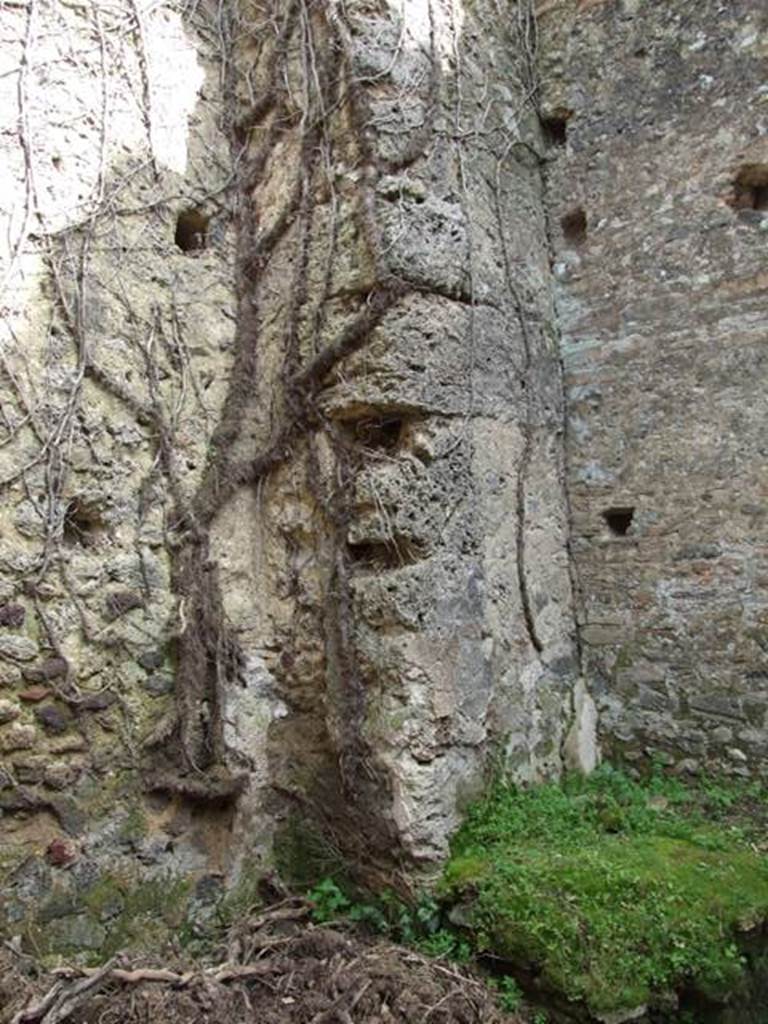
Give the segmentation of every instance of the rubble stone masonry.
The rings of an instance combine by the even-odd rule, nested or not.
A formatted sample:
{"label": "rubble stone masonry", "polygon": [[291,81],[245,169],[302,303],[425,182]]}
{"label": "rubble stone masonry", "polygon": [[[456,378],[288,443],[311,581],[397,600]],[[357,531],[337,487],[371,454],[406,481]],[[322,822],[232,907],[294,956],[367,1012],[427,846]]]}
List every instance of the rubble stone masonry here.
{"label": "rubble stone masonry", "polygon": [[466,804],[500,767],[524,783],[593,767],[602,751],[634,761],[662,756],[678,768],[762,774],[768,709],[768,582],[765,371],[768,220],[768,14],[759,0],[553,0],[500,4],[493,0],[96,2],[85,6],[25,0],[0,12],[2,268],[0,390],[0,870],[5,878],[0,929],[48,949],[120,949],[151,910],[160,930],[206,918],[228,887],[318,853],[355,862],[366,879],[408,880],[437,866]]}
{"label": "rubble stone masonry", "polygon": [[579,620],[588,678],[599,705],[603,744],[631,759],[655,754],[686,769],[709,768],[744,774],[765,772],[768,695],[768,486],[766,451],[768,340],[768,12],[760,2],[681,2],[658,4],[625,0],[619,3],[545,4],[541,11],[543,115],[560,131],[559,148],[547,176],[558,314],[565,374],[572,554],[579,582]]}

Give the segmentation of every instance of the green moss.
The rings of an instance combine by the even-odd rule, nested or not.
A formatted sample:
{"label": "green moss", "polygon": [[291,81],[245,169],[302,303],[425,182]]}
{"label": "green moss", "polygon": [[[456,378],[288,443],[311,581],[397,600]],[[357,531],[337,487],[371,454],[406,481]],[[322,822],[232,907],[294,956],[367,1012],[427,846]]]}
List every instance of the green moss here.
{"label": "green moss", "polygon": [[185,922],[189,906],[190,882],[170,877],[140,881],[131,875],[102,875],[84,893],[54,893],[36,915],[29,917],[22,926],[27,946],[39,956],[49,959],[62,955],[84,955],[90,963],[99,963],[120,950],[127,949],[136,952],[158,951],[175,935]]}
{"label": "green moss", "polygon": [[524,791],[500,784],[473,810],[455,842],[442,886],[451,897],[465,903],[475,944],[522,966],[536,964],[548,984],[574,1000],[584,1000],[594,1012],[644,1004],[652,993],[691,982],[708,995],[722,993],[739,984],[744,968],[736,941],[738,930],[768,919],[768,860],[750,845],[748,819],[739,820],[739,808],[750,815],[757,800],[765,810],[765,794],[752,788],[711,783],[695,790],[657,775],[641,785],[606,767],[587,780],[568,780],[563,786],[547,785]]}
{"label": "green moss", "polygon": [[142,791],[143,783],[138,773],[132,770],[125,770],[117,773],[110,773],[103,777],[86,779],[78,787],[78,804],[89,818],[96,820],[114,816],[115,809],[126,803],[134,807],[139,795]]}
{"label": "green moss", "polygon": [[216,906],[216,916],[219,926],[228,927],[235,922],[245,918],[255,910],[262,902],[259,892],[259,883],[264,875],[264,866],[255,862],[244,866],[236,883],[222,898]]}
{"label": "green moss", "polygon": [[635,655],[632,645],[624,645],[619,649],[614,666],[614,671],[619,671],[627,669],[632,666],[635,656]]}
{"label": "green moss", "polygon": [[125,893],[130,887],[128,880],[118,876],[104,875],[99,878],[87,891],[83,898],[84,905],[88,912],[99,918],[117,916],[123,912],[125,905]]}
{"label": "green moss", "polygon": [[0,845],[0,888],[4,887],[7,879],[29,856],[28,851],[11,845]]}
{"label": "green moss", "polygon": [[146,816],[138,803],[134,803],[129,810],[119,827],[119,837],[125,841],[135,843],[146,837],[148,833],[148,825]]}
{"label": "green moss", "polygon": [[110,879],[103,879],[101,892],[91,892],[87,898],[95,914],[104,913],[105,901],[113,901],[105,905],[108,913],[112,907],[120,907],[115,917],[107,923],[107,934],[101,953],[106,957],[124,948],[138,950],[155,948],[181,927],[186,916],[191,886],[187,880],[167,877],[138,883],[116,879],[110,889]]}

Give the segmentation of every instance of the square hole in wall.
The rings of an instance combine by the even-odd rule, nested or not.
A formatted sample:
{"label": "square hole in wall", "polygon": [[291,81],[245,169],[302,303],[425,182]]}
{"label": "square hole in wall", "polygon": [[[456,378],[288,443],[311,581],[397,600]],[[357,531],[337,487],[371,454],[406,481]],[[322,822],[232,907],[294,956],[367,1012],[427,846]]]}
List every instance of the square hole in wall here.
{"label": "square hole in wall", "polygon": [[190,208],[179,212],[177,218],[174,239],[175,243],[183,252],[187,252],[205,249],[207,244],[207,237],[209,222],[209,218],[198,209]]}
{"label": "square hole in wall", "polygon": [[542,117],[541,122],[544,139],[548,146],[564,146],[567,141],[567,129],[568,123],[574,112],[566,107],[557,107],[546,116]]}
{"label": "square hole in wall", "polygon": [[96,546],[104,533],[105,527],[100,513],[97,509],[74,496],[68,503],[64,511],[62,526],[62,539],[65,546],[70,547],[80,546],[86,548]]}
{"label": "square hole in wall", "polygon": [[730,204],[736,209],[749,209],[761,211],[768,211],[768,164],[749,164],[743,166],[738,172],[734,180]]}
{"label": "square hole in wall", "polygon": [[603,511],[602,516],[608,527],[611,534],[618,536],[626,536],[633,521],[635,511],[634,507],[624,506],[618,506],[612,507]]}
{"label": "square hole in wall", "polygon": [[401,416],[389,414],[377,416],[371,415],[357,420],[347,421],[344,425],[349,437],[355,442],[364,448],[373,451],[394,452],[398,447],[401,438],[403,427],[403,420]]}
{"label": "square hole in wall", "polygon": [[561,227],[564,239],[567,244],[574,246],[580,246],[586,241],[587,235],[587,219],[585,211],[582,207],[576,207],[571,210],[561,218]]}

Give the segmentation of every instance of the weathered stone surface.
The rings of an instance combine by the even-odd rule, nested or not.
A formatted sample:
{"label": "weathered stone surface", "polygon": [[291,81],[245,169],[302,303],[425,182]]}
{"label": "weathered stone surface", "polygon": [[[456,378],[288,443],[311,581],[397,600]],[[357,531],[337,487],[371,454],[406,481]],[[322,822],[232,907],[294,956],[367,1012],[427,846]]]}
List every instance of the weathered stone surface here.
{"label": "weathered stone surface", "polygon": [[[258,505],[248,491],[236,493],[214,522],[213,551],[219,566],[224,606],[249,663],[262,665],[263,722],[250,715],[251,765],[269,764],[270,783],[300,799],[363,860],[386,862],[398,848],[410,862],[428,866],[444,853],[466,796],[481,789],[489,760],[498,749],[516,779],[544,778],[562,770],[561,749],[578,672],[566,540],[561,387],[540,166],[533,155],[543,143],[535,113],[524,104],[525,55],[514,25],[490,39],[483,27],[497,15],[482,2],[455,22],[446,4],[435,6],[435,79],[422,26],[410,7],[373,18],[363,9],[350,11],[348,70],[360,91],[343,118],[331,117],[324,129],[342,154],[337,186],[312,170],[312,222],[302,215],[275,251],[253,291],[265,295],[258,380],[242,414],[262,451],[293,408],[285,372],[310,364],[317,350],[330,360],[314,389],[321,422],[301,432],[286,461],[261,480]],[[301,149],[299,132],[270,154],[252,197],[261,232],[276,222],[298,179],[289,154]],[[347,357],[334,365],[329,356],[378,294],[382,310]],[[243,832],[258,803],[254,786],[243,803]],[[319,20],[323,61],[337,45]],[[295,280],[299,306],[282,300],[285,279]],[[269,40],[262,40],[256,78],[269,68]],[[320,288],[351,301],[313,304]],[[489,131],[482,146],[474,135],[481,109]],[[241,433],[237,450],[252,460],[253,449]],[[233,686],[227,702],[250,704]],[[404,107],[396,101],[403,88],[412,97]],[[399,288],[385,297],[393,276]]]}
{"label": "weathered stone surface", "polygon": [[26,614],[26,610],[23,605],[13,604],[4,604],[0,606],[0,626],[4,626],[18,628],[24,624]]}
{"label": "weathered stone surface", "polygon": [[58,703],[52,703],[36,708],[35,716],[47,733],[57,735],[66,732],[73,723],[74,717],[71,711],[66,705]]}
{"label": "weathered stone surface", "polygon": [[[393,4],[376,11],[353,3],[331,20],[312,7],[312,32],[286,22],[287,52],[272,60],[275,33],[207,22],[207,5],[150,4],[138,36],[122,29],[136,17],[130,0],[79,6],[36,0],[40,31],[29,35],[24,4],[0,12],[4,47],[0,107],[29,138],[1,137],[7,275],[0,340],[4,361],[0,531],[0,747],[24,777],[3,776],[3,813],[29,816],[39,851],[61,831],[91,830],[92,851],[72,865],[91,884],[116,860],[145,873],[236,874],[247,860],[268,862],[275,833],[298,805],[360,862],[432,868],[492,760],[523,782],[595,765],[601,739],[631,759],[666,756],[680,773],[716,765],[741,774],[763,770],[768,691],[763,253],[768,213],[741,168],[768,165],[762,129],[761,6],[549,0],[539,6],[538,74],[518,10],[502,19],[495,4]],[[143,807],[142,786],[167,794],[145,822],[125,830],[124,807]],[[14,915],[42,896],[22,871],[12,882]],[[291,5],[254,10],[244,2],[240,17],[281,24]],[[65,944],[101,939],[69,922],[58,937]]]}
{"label": "weathered stone surface", "polygon": [[28,661],[36,657],[38,653],[38,648],[36,643],[29,638],[21,636],[0,635],[0,656],[16,661],[23,662]]}
{"label": "weathered stone surface", "polygon": [[163,696],[173,692],[174,687],[173,678],[168,675],[164,675],[160,673],[154,673],[147,677],[143,684],[144,689],[151,695],[155,697]]}
{"label": "weathered stone surface", "polygon": [[162,666],[164,659],[163,651],[154,650],[143,652],[137,657],[137,663],[143,668],[149,671],[157,669]]}
{"label": "weathered stone surface", "polygon": [[87,742],[83,736],[76,734],[65,735],[67,736],[53,737],[48,741],[48,748],[52,754],[60,754],[76,752],[81,752],[87,748]]}
{"label": "weathered stone surface", "polygon": [[[337,109],[302,82],[302,66],[288,61],[286,101],[297,117],[249,185],[230,172],[217,81],[221,58],[170,3],[167,18],[149,16],[140,60],[126,37],[115,43],[126,80],[93,62],[87,13],[42,4],[34,61],[51,61],[61,79],[30,99],[41,165],[39,231],[60,238],[62,273],[53,279],[50,306],[25,301],[26,273],[45,280],[44,245],[28,237],[9,339],[11,365],[51,382],[46,423],[64,423],[68,483],[46,491],[44,474],[12,492],[0,565],[11,583],[32,577],[52,638],[31,631],[0,653],[25,665],[25,680],[72,698],[85,735],[67,736],[73,713],[34,686],[22,691],[56,756],[75,751],[104,776],[122,755],[148,734],[183,776],[174,728],[158,721],[148,698],[175,697],[183,750],[210,752],[249,778],[237,815],[235,859],[268,851],[279,793],[299,796],[319,817],[358,813],[381,858],[404,854],[427,864],[442,853],[465,795],[481,786],[488,759],[500,747],[519,779],[557,774],[578,671],[566,548],[561,392],[540,166],[530,156],[542,142],[533,109],[511,116],[526,92],[527,59],[513,30],[492,40],[493,61],[476,31],[494,14],[491,4],[459,19],[438,4],[431,57],[423,25],[410,9],[374,19],[354,11],[348,51],[317,11],[320,59],[350,81],[349,94],[324,128],[336,164],[303,163],[301,132],[303,102]],[[259,486],[258,507],[250,484],[227,489],[232,459],[253,460],[294,408],[286,378],[336,346],[395,275],[399,286],[343,360],[332,360],[311,384],[313,415]],[[313,198],[246,286],[236,308],[228,209],[245,211],[235,274],[249,276],[245,238],[281,225],[284,201],[306,173]],[[250,84],[228,100],[247,121],[252,85],[269,70],[272,37],[235,36],[231,59]],[[89,69],[116,90],[119,130],[77,90],[76,115],[47,102]],[[208,683],[194,675],[227,648],[225,616],[237,632],[237,671]],[[37,444],[18,396],[19,443],[2,448],[3,472],[13,473]],[[188,194],[206,244],[184,249],[183,209],[163,196]],[[75,273],[68,254],[92,226],[110,238]],[[200,522],[209,548],[186,580],[184,558],[195,556],[184,531]],[[61,791],[71,775],[63,762],[43,772],[44,786]],[[259,132],[236,143],[239,165],[258,158]],[[56,310],[75,303],[82,338],[54,319]],[[83,54],[77,72],[57,58],[59,37]],[[200,597],[219,588],[223,615],[211,624]],[[476,146],[475,126],[481,106],[491,127],[488,145]],[[147,866],[168,861],[169,850],[148,839]],[[126,99],[147,89],[151,108],[142,117]],[[23,196],[24,169],[13,149],[8,164]],[[160,672],[172,638],[177,680]],[[371,113],[368,129],[355,128],[358,101]],[[10,36],[23,40],[23,18],[9,15]],[[74,116],[87,127],[77,141],[68,127]],[[286,280],[297,290],[292,304],[283,302]],[[258,371],[246,346],[258,339]],[[263,322],[251,322],[253,302],[263,309]],[[37,660],[37,642],[57,655]],[[120,693],[120,712],[104,713]],[[88,373],[79,361],[87,341]]]}
{"label": "weathered stone surface", "polygon": [[[764,264],[768,211],[744,208],[737,182],[742,166],[768,167],[768,144],[761,123],[764,108],[765,8],[758,0],[723,6],[683,0],[662,4],[554,1],[546,4],[540,16],[542,112],[563,120],[563,144],[551,148],[547,175],[549,216],[558,267],[556,291],[568,406],[568,457],[574,557],[582,606],[579,612],[588,668],[609,682],[599,703],[602,735],[617,750],[665,750],[686,762],[692,742],[703,766],[730,769],[732,762],[720,725],[741,716],[745,696],[761,722],[768,699],[766,680],[745,676],[765,668],[768,621],[766,492],[765,423],[768,416],[764,316],[767,282]],[[625,685],[664,663],[664,694]],[[765,755],[756,751],[750,770],[765,771]]]}
{"label": "weathered stone surface", "polygon": [[62,867],[71,863],[77,858],[77,847],[70,841],[58,838],[51,841],[46,850],[46,857],[50,865],[57,867]]}
{"label": "weathered stone surface", "polygon": [[48,759],[44,770],[44,781],[46,785],[56,790],[63,790],[73,785],[83,770],[82,762],[72,762],[53,760]]}
{"label": "weathered stone surface", "polygon": [[23,677],[29,681],[39,683],[66,676],[69,666],[65,658],[59,656],[55,656],[46,659],[38,665],[30,666],[25,666],[22,670]]}
{"label": "weathered stone surface", "polygon": [[6,753],[18,750],[29,750],[35,746],[37,739],[37,732],[33,726],[17,723],[0,728],[0,752]]}
{"label": "weathered stone surface", "polygon": [[[236,307],[232,262],[234,182],[220,74],[219,34],[202,10],[193,16],[174,0],[141,12],[141,32],[124,31],[137,14],[129,1],[80,7],[39,0],[30,29],[23,6],[0,11],[3,44],[0,109],[8,124],[24,125],[36,185],[33,211],[21,137],[10,131],[0,139],[4,185],[0,192],[2,288],[3,430],[0,463],[5,495],[0,518],[0,685],[3,698],[39,723],[38,729],[23,719],[0,726],[0,750],[29,784],[4,786],[0,850],[44,850],[53,830],[76,832],[88,825],[99,856],[94,878],[109,870],[116,849],[96,839],[141,790],[142,780],[129,767],[156,712],[137,659],[146,651],[162,651],[181,627],[184,599],[171,591],[171,534],[178,522],[153,408],[171,423],[168,471],[185,495],[197,486],[227,387]],[[206,249],[191,254],[176,242],[177,216],[189,206],[212,214]],[[2,888],[19,921],[42,896],[19,876]],[[22,113],[19,90],[10,86],[23,58],[45,75],[29,74]],[[99,944],[102,934],[79,933],[77,924],[58,937],[64,945]],[[58,691],[74,702],[82,735],[65,703],[52,699]],[[18,810],[20,824],[3,832]]]}
{"label": "weathered stone surface", "polygon": [[33,686],[21,691],[17,695],[20,701],[27,703],[36,703],[49,697],[53,693],[50,689],[43,686]]}
{"label": "weathered stone surface", "polygon": [[16,704],[7,700],[0,700],[0,725],[10,722],[19,717],[20,711]]}
{"label": "weathered stone surface", "polygon": [[63,829],[71,836],[78,836],[82,834],[87,823],[87,814],[74,795],[55,793],[46,798],[47,805],[51,808]]}
{"label": "weathered stone surface", "polygon": [[138,608],[143,607],[144,603],[142,598],[138,593],[130,591],[118,591],[111,594],[106,598],[104,614],[107,621],[113,621],[131,610]]}
{"label": "weathered stone surface", "polygon": [[101,691],[96,693],[86,694],[79,698],[77,704],[79,710],[86,711],[102,711],[111,707],[116,703],[117,697],[113,692],[107,691]]}
{"label": "weathered stone surface", "polygon": [[42,783],[44,777],[47,760],[46,754],[26,754],[12,756],[12,763],[14,774],[18,782],[25,785]]}
{"label": "weathered stone surface", "polygon": [[18,666],[8,662],[0,662],[0,688],[12,687],[20,683],[22,676],[20,668]]}

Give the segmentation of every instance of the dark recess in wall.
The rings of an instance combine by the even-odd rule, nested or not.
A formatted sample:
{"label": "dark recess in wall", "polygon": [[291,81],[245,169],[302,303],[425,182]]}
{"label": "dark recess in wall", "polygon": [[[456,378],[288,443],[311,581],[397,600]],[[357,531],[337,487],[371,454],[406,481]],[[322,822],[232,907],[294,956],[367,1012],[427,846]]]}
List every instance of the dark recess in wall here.
{"label": "dark recess in wall", "polygon": [[197,209],[185,209],[178,214],[174,239],[176,244],[182,251],[186,252],[204,249],[206,247],[209,218]]}
{"label": "dark recess in wall", "polygon": [[567,124],[572,115],[572,111],[566,108],[557,108],[548,116],[542,118],[541,123],[545,142],[550,146],[564,146],[567,141]]}
{"label": "dark recess in wall", "polygon": [[397,448],[400,441],[403,425],[402,417],[395,415],[371,416],[344,424],[344,428],[351,440],[367,449],[391,452]]}
{"label": "dark recess in wall", "polygon": [[419,545],[411,539],[400,536],[394,536],[389,539],[379,540],[368,540],[348,543],[347,548],[351,563],[356,566],[379,571],[383,570],[400,568],[419,560],[424,554]]}
{"label": "dark recess in wall", "polygon": [[585,211],[582,207],[577,207],[570,211],[561,218],[561,226],[564,239],[568,244],[573,245],[580,246],[586,241],[587,233],[587,219]]}
{"label": "dark recess in wall", "polygon": [[761,211],[768,211],[768,164],[749,164],[740,169],[734,181],[731,205],[736,209],[749,209]]}
{"label": "dark recess in wall", "polygon": [[90,547],[96,544],[104,526],[100,516],[94,509],[87,506],[78,498],[73,498],[68,504],[64,513],[62,527],[62,538],[65,545],[71,547],[75,546]]}
{"label": "dark recess in wall", "polygon": [[606,510],[602,513],[604,519],[611,533],[615,535],[623,536],[627,534],[633,520],[635,509],[632,507],[613,507]]}

